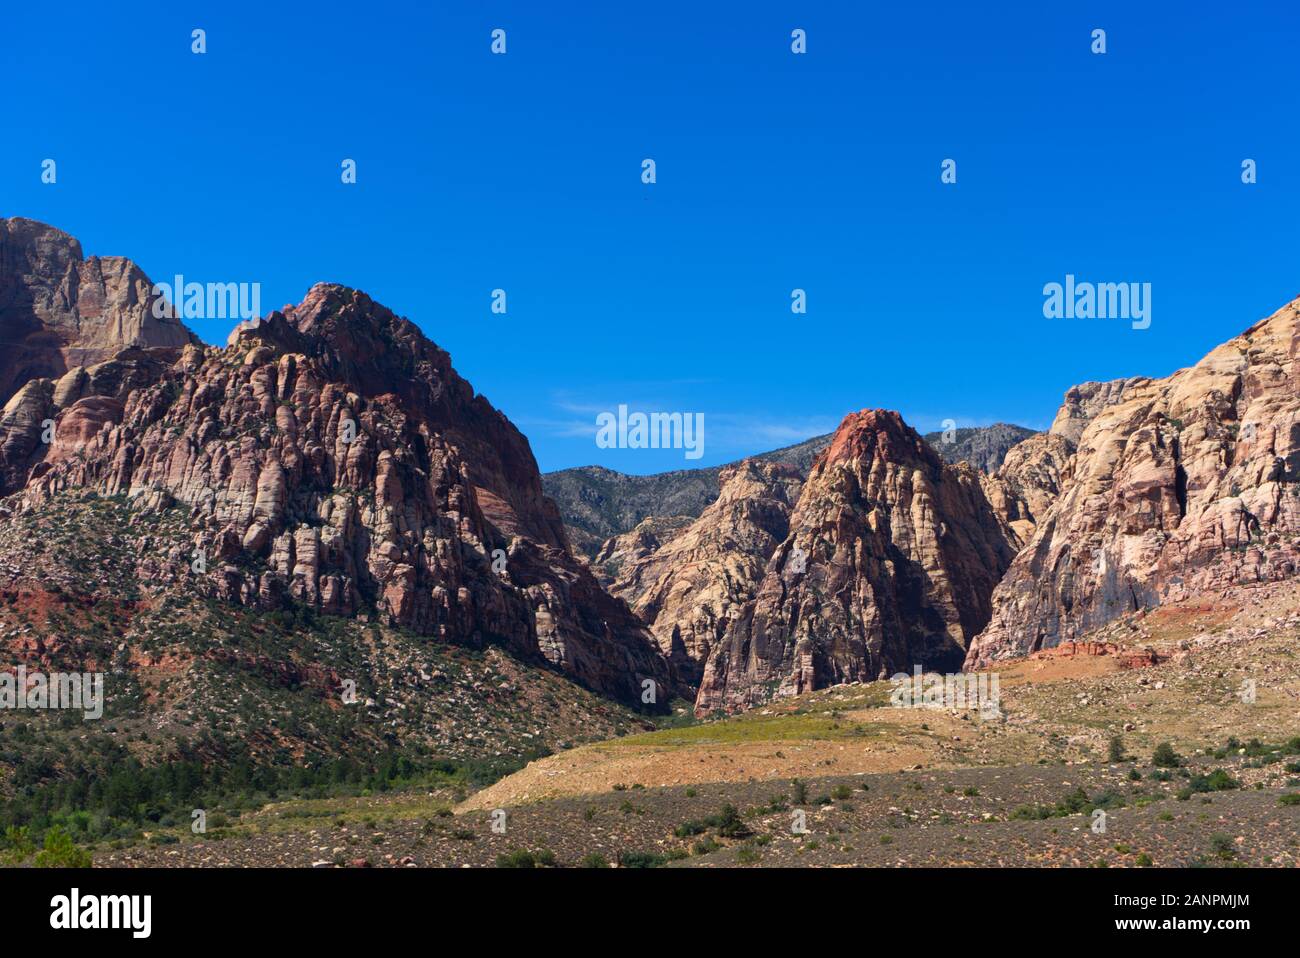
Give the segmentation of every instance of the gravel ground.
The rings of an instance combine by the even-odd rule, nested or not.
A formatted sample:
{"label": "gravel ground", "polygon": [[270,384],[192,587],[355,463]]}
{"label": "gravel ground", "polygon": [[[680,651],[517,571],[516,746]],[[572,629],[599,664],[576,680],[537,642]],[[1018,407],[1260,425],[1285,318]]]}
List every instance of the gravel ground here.
{"label": "gravel ground", "polygon": [[[344,814],[301,819],[293,804],[267,810],[224,837],[187,838],[175,844],[145,844],[96,856],[101,866],[243,866],[248,865],[495,866],[500,856],[523,850],[559,866],[576,866],[595,853],[614,863],[630,852],[659,856],[667,866],[1044,866],[1209,865],[1294,866],[1300,863],[1300,807],[1281,804],[1285,778],[1278,764],[1261,770],[1245,768],[1240,759],[1197,765],[1190,774],[1224,768],[1242,788],[1176,797],[1189,781],[1176,771],[1167,783],[1151,779],[1152,767],[1128,763],[1063,766],[1022,766],[829,777],[804,781],[802,805],[793,804],[801,789],[792,783],[757,782],[626,790],[595,796],[547,801],[506,810],[506,833],[494,833],[492,811],[447,815],[445,805],[430,804],[428,816],[416,816],[408,804],[392,819],[374,815],[372,823]],[[1080,788],[1093,800],[1111,792],[1104,833],[1094,832],[1088,810],[1040,820],[1019,820],[1026,807],[1056,807]],[[728,804],[739,810],[731,828],[706,821]],[[795,813],[801,809],[808,834],[794,835]],[[1273,783],[1255,789],[1251,778]]]}

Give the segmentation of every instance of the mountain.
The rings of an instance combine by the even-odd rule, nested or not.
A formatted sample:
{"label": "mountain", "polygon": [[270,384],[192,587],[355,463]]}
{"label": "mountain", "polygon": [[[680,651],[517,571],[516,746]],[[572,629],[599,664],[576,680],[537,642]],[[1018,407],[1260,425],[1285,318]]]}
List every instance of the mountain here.
{"label": "mountain", "polygon": [[[575,546],[588,558],[595,559],[606,540],[630,532],[645,518],[678,516],[697,517],[718,497],[721,487],[721,471],[739,464],[733,462],[725,466],[680,470],[645,476],[628,475],[597,466],[580,467],[543,474],[544,491],[556,502]],[[989,473],[996,471],[1012,447],[1037,433],[1023,427],[1000,423],[993,426],[957,429],[952,436],[937,431],[923,436],[946,462],[954,463],[964,460]],[[749,458],[763,461],[787,463],[806,475],[817,455],[832,441],[830,433]]]}
{"label": "mountain", "polygon": [[893,411],[871,410],[848,415],[814,464],[789,518],[789,534],[772,552],[752,601],[728,621],[724,635],[710,647],[696,704],[697,715],[746,708],[771,699],[846,682],[875,680],[917,666],[941,670],[960,667],[969,643],[988,623],[992,590],[1015,554],[1010,531],[985,498],[979,473],[968,464],[949,465]]}
{"label": "mountain", "polygon": [[22,218],[0,219],[0,377],[0,400],[9,398],[28,381],[38,378],[56,379],[74,369],[107,361],[123,348],[178,347],[199,342],[178,320],[153,317],[154,296],[151,282],[133,262],[120,257],[85,257],[77,240],[45,224]]}
{"label": "mountain", "polygon": [[[593,691],[639,705],[647,681],[656,686],[654,708],[663,709],[677,683],[647,629],[572,556],[558,511],[546,496],[527,439],[451,368],[450,358],[409,322],[355,290],[319,283],[300,304],[238,326],[225,348],[202,347],[182,328],[169,337],[185,345],[119,351],[104,362],[54,378],[29,379],[0,416],[0,448],[11,495],[5,510],[19,517],[36,518],[86,494],[126,502],[140,516],[184,515],[184,533],[161,541],[150,533],[151,522],[128,523],[120,531],[142,582],[264,612],[291,609],[357,619],[475,649],[497,646],[523,661],[547,665]],[[46,227],[25,258],[6,258],[3,287],[11,292],[82,261],[75,241]],[[38,415],[54,420],[53,442],[41,442]],[[61,348],[50,342],[47,368],[57,371]],[[40,283],[14,302],[40,301]],[[22,567],[9,572],[9,588],[25,579]],[[135,287],[148,288],[148,280],[131,267]],[[32,233],[22,222],[9,235]]]}
{"label": "mountain", "polygon": [[986,496],[996,512],[1011,528],[1018,549],[1030,540],[1038,523],[1045,515],[1072,474],[1074,444],[1063,436],[1052,433],[1038,433],[1017,444],[1007,452],[1005,459],[994,474],[980,477]]}
{"label": "mountain", "polygon": [[[556,502],[575,545],[585,556],[594,557],[607,539],[630,531],[646,518],[676,516],[698,517],[718,496],[721,487],[720,474],[726,466],[679,470],[645,476],[627,475],[595,465],[551,472],[543,476],[544,491]],[[824,435],[753,457],[765,461],[784,462],[806,472],[816,455],[829,444],[831,435]]]}
{"label": "mountain", "polygon": [[1300,556],[1300,306],[1298,299],[1214,350],[1195,365],[1164,378],[1084,384],[1070,391],[1051,431],[1078,446],[1062,477],[1062,489],[994,593],[992,621],[970,648],[966,666],[973,668],[1074,640],[1126,614],[1240,584],[1294,577]]}
{"label": "mountain", "polygon": [[959,428],[950,432],[938,431],[925,434],[923,438],[930,443],[945,461],[951,463],[966,461],[983,472],[994,473],[1001,466],[1011,448],[1036,434],[1034,430],[1002,422],[986,427]]}
{"label": "mountain", "polygon": [[[627,600],[639,617],[649,625],[662,651],[679,663],[679,668],[697,681],[704,664],[729,625],[755,595],[771,555],[789,533],[790,515],[803,483],[803,473],[796,466],[754,458],[720,469],[721,494],[695,521],[666,537],[652,550],[631,553],[608,588],[614,594]],[[625,537],[609,540],[594,566],[598,567],[612,545],[635,535],[653,520],[647,520]]]}

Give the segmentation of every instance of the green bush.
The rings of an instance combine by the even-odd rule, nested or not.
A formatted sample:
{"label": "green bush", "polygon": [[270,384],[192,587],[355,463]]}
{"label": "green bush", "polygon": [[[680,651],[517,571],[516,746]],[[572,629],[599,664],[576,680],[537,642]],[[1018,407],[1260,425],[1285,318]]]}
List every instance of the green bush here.
{"label": "green bush", "polygon": [[1188,787],[1193,793],[1231,790],[1240,788],[1240,783],[1234,779],[1224,769],[1219,769],[1208,775],[1195,774],[1190,781]]}
{"label": "green bush", "polygon": [[661,867],[667,860],[664,856],[648,852],[633,851],[621,853],[619,857],[620,866],[626,868],[652,868]]}
{"label": "green bush", "polygon": [[528,850],[516,850],[498,856],[496,862],[496,868],[532,869],[536,867],[536,861],[533,855]]}
{"label": "green bush", "polygon": [[531,869],[537,867],[537,860],[531,852],[526,850],[515,850],[508,853],[499,855],[496,861],[496,868]]}
{"label": "green bush", "polygon": [[1233,858],[1236,854],[1235,847],[1235,842],[1231,836],[1221,833],[1217,833],[1211,837],[1210,844],[1211,851],[1218,857],[1225,860]]}
{"label": "green bush", "polygon": [[1158,745],[1153,753],[1152,764],[1161,768],[1174,768],[1182,766],[1182,760],[1169,742],[1163,742]]}
{"label": "green bush", "polygon": [[716,829],[721,837],[738,839],[747,837],[752,833],[741,818],[735,806],[729,804],[724,806],[718,815],[712,816],[704,821],[707,825]]}
{"label": "green bush", "polygon": [[36,854],[35,863],[37,867],[48,868],[91,868],[92,860],[90,853],[76,846],[71,837],[62,827],[56,825],[46,832],[43,850]]}
{"label": "green bush", "polygon": [[32,855],[35,849],[30,839],[28,827],[10,825],[5,831],[3,861],[9,865],[19,865]]}

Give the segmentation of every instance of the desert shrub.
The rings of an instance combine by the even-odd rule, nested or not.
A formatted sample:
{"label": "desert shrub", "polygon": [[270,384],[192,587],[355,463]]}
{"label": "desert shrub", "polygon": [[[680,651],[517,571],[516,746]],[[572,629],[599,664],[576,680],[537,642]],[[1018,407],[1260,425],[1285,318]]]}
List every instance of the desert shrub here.
{"label": "desert shrub", "polygon": [[505,854],[499,855],[496,861],[496,868],[525,868],[529,869],[537,867],[536,859],[530,851],[517,849]]}
{"label": "desert shrub", "polygon": [[705,855],[714,852],[724,846],[709,835],[694,844],[691,849],[695,855]]}
{"label": "desert shrub", "polygon": [[720,837],[733,838],[744,838],[749,836],[751,832],[742,819],[734,805],[726,804],[718,814],[706,819],[706,824],[716,829]]}
{"label": "desert shrub", "polygon": [[1231,836],[1221,833],[1217,833],[1210,838],[1210,849],[1218,858],[1226,860],[1234,857],[1236,853],[1234,840]]}
{"label": "desert shrub", "polygon": [[1179,767],[1183,764],[1181,758],[1174,749],[1171,743],[1163,742],[1158,745],[1153,753],[1152,764],[1161,768],[1174,768]]}
{"label": "desert shrub", "polygon": [[661,867],[668,860],[663,856],[652,852],[636,851],[632,851],[619,854],[619,863],[622,868],[652,868]]}
{"label": "desert shrub", "polygon": [[61,826],[54,826],[46,832],[43,850],[36,854],[35,863],[37,867],[60,868],[91,868],[92,861],[90,853],[78,847],[74,844],[70,835]]}

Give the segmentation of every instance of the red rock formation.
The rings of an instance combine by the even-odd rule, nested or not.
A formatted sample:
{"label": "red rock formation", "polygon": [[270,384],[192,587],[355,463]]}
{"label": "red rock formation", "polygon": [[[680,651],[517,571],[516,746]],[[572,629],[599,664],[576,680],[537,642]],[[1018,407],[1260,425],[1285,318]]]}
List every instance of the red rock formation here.
{"label": "red rock formation", "polygon": [[84,257],[79,243],[65,233],[31,219],[0,219],[0,401],[7,400],[31,379],[60,377],[74,368],[105,362],[126,347],[180,347],[199,341],[177,320],[152,316],[152,283],[132,262],[120,257]]}
{"label": "red rock formation", "polygon": [[[1106,399],[1089,405],[1068,482],[995,593],[993,621],[970,649],[968,667],[1071,641],[1123,614],[1223,588],[1235,582],[1293,577],[1300,559],[1300,369],[1297,358],[1300,335],[1300,304],[1297,300],[1209,354],[1196,365],[1160,380],[1136,379],[1085,391]],[[1058,424],[1085,418],[1062,411]]]}
{"label": "red rock formation", "polygon": [[929,445],[894,412],[875,410],[848,415],[814,466],[790,518],[790,534],[773,552],[755,597],[729,624],[724,637],[711,648],[697,702],[697,713],[744,708],[778,695],[796,694],[842,682],[874,680],[919,664],[928,669],[957,668],[969,641],[987,623],[993,586],[1013,556],[1009,528],[997,518],[982,491],[978,472],[967,464],[945,465]]}
{"label": "red rock formation", "polygon": [[[532,451],[519,431],[453,370],[448,356],[410,324],[355,290],[318,284],[298,306],[240,326],[224,350],[189,343],[183,350],[116,352],[113,359],[51,379],[32,379],[0,418],[0,476],[23,489],[18,509],[37,509],[64,489],[87,488],[106,495],[125,494],[145,509],[185,508],[195,531],[193,553],[140,557],[164,565],[163,576],[191,575],[196,588],[230,601],[274,609],[290,597],[328,613],[369,616],[453,643],[504,645],[521,656],[545,659],[589,688],[641,704],[645,682],[655,682],[655,706],[663,708],[675,683],[646,628],[572,557],[556,508],[544,495]],[[32,429],[43,417],[56,420],[55,442],[32,441]],[[74,277],[81,259],[36,230],[66,262]],[[5,275],[5,289],[22,288],[31,275]],[[40,285],[27,299],[44,302]]]}

